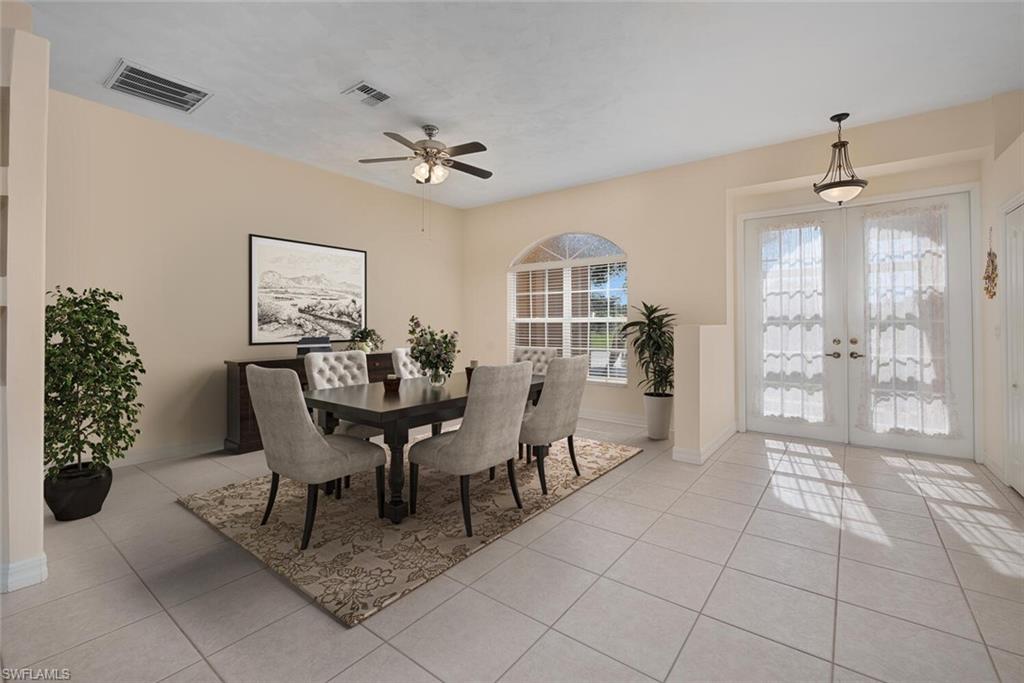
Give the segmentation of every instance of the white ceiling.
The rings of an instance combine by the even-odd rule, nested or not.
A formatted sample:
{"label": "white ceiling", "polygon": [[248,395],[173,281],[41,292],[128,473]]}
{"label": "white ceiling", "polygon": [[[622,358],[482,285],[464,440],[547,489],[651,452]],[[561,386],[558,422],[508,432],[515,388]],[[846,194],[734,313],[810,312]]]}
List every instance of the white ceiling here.
{"label": "white ceiling", "polygon": [[[454,172],[445,184],[431,188],[434,199],[453,206],[470,207],[830,131],[829,114],[850,110],[852,126],[971,101],[1024,85],[1024,3],[917,4],[518,4],[147,3],[33,2],[36,31],[51,40],[53,88],[413,194],[421,192],[410,176],[411,162],[365,166],[357,158],[401,155],[405,149],[380,134],[388,129],[418,140],[420,123],[436,123],[446,144],[481,140],[490,150],[461,159],[495,172],[488,181]],[[212,90],[214,97],[191,116],[102,88],[102,84],[121,56]],[[394,97],[375,109],[338,93],[362,78]]]}

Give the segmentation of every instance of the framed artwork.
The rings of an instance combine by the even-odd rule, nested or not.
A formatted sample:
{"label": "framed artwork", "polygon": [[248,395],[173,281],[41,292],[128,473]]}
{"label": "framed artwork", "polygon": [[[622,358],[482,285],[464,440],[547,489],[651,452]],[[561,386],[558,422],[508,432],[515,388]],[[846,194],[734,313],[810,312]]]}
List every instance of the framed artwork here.
{"label": "framed artwork", "polygon": [[323,336],[334,342],[350,341],[353,331],[366,325],[366,251],[250,234],[249,243],[250,313],[249,320],[249,345],[296,343],[302,337]]}

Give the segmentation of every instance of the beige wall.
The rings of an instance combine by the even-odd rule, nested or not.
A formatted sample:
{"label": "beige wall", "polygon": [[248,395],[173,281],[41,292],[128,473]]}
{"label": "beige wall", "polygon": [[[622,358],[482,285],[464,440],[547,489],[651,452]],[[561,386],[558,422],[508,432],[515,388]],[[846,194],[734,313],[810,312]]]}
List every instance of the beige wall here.
{"label": "beige wall", "polygon": [[[982,299],[984,391],[983,404],[986,408],[984,426],[986,463],[992,471],[1005,480],[1005,402],[1006,390],[1004,316],[1006,301],[1000,292],[994,300]],[[981,261],[986,257],[988,246],[988,227],[992,227],[992,238],[994,249],[1005,265],[1004,246],[1005,211],[1010,200],[1024,198],[1024,135],[1020,135],[996,158],[986,158],[982,166],[982,225],[984,230],[983,249],[975,256]]]}
{"label": "beige wall", "polygon": [[462,212],[430,204],[430,231],[422,233],[420,199],[56,92],[51,92],[46,286],[105,287],[126,294],[119,310],[138,345],[147,370],[142,391],[141,435],[132,456],[133,460],[180,455],[219,448],[225,434],[225,360],[294,356],[294,345],[248,346],[248,233],[254,233],[362,249],[368,252],[368,324],[382,333],[388,347],[404,344],[406,320],[414,313],[430,324],[461,329]]}
{"label": "beige wall", "polygon": [[[381,330],[391,346],[404,340],[404,322],[411,313],[462,331],[464,357],[503,363],[507,353],[505,272],[525,247],[550,235],[568,231],[596,232],[618,243],[628,253],[631,303],[648,301],[670,305],[683,325],[702,326],[680,343],[696,350],[696,364],[679,370],[696,383],[693,392],[679,387],[674,421],[699,450],[735,419],[736,391],[730,360],[734,353],[733,245],[736,216],[744,212],[818,202],[808,186],[821,172],[833,133],[465,211],[433,206],[432,234],[420,234],[420,200],[204,136],[185,131],[53,92],[50,134],[50,225],[47,284],[103,285],[129,294],[122,309],[149,367],[143,399],[147,403],[137,457],[172,455],[213,447],[224,437],[223,359],[291,355],[292,347],[248,347],[246,340],[246,234],[253,232],[368,249],[370,257],[370,324]],[[854,162],[871,180],[867,196],[995,178],[1008,187],[1017,182],[1010,167],[1020,141],[992,161],[995,128],[1006,129],[1006,109],[1017,100],[1004,97],[848,130]],[[588,386],[583,409],[590,414],[640,420],[643,406],[632,367],[629,387]]]}
{"label": "beige wall", "polygon": [[0,117],[0,220],[0,593],[40,582],[48,575],[43,543],[43,443],[44,367],[43,272],[46,224],[46,163],[49,42],[29,32],[30,16],[24,5],[1,3],[0,8],[0,97],[5,114]]}
{"label": "beige wall", "polygon": [[[642,300],[669,305],[678,315],[680,324],[731,325],[733,308],[733,238],[737,201],[747,193],[792,192],[784,201],[803,205],[819,201],[809,187],[823,171],[834,132],[818,136],[602,182],[469,210],[466,222],[463,316],[467,322],[466,352],[491,363],[506,358],[505,295],[504,271],[523,247],[543,237],[565,231],[591,231],[612,239],[623,247],[628,256],[631,304]],[[978,158],[993,143],[991,102],[984,101],[847,130],[855,166],[883,173],[900,173],[920,168],[919,159],[938,159],[954,167]],[[629,388],[589,386],[583,403],[586,411],[638,417],[642,414],[642,394],[636,387],[637,370],[632,367]],[[680,426],[691,422],[687,413],[700,407],[677,395],[675,414],[678,441]],[[735,386],[722,382],[715,406],[735,402]],[[933,175],[936,182],[950,175],[941,170]],[[720,364],[717,354],[705,371]]]}

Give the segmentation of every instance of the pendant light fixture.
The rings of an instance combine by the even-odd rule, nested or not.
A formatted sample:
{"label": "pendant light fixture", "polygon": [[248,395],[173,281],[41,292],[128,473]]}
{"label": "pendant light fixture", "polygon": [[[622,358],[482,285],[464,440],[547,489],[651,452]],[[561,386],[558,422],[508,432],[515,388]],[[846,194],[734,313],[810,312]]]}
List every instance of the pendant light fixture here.
{"label": "pendant light fixture", "polygon": [[820,181],[812,186],[815,192],[824,200],[841,205],[846,201],[854,199],[867,186],[868,181],[857,176],[849,157],[848,142],[842,139],[842,122],[849,117],[849,113],[839,113],[832,116],[830,120],[838,124],[838,140],[832,144],[831,158],[828,169]]}

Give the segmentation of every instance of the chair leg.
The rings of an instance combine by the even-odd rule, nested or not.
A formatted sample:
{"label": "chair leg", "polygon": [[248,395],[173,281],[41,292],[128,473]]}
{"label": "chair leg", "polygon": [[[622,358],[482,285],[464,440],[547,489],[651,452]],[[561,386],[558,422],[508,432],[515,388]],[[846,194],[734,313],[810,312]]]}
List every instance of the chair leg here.
{"label": "chair leg", "polygon": [[526,461],[529,465],[532,461],[532,456],[534,452],[534,446],[527,444],[526,447]]}
{"label": "chair leg", "polygon": [[267,505],[260,525],[266,525],[272,510],[277,494],[279,482],[279,474],[275,472],[272,473],[271,484]]}
{"label": "chair leg", "polygon": [[316,513],[319,488],[317,484],[311,484],[307,486],[307,502],[305,524],[300,549],[305,550],[308,546]]}
{"label": "chair leg", "polygon": [[496,473],[496,467],[492,466],[489,470],[489,480],[493,481],[495,479]]}
{"label": "chair leg", "polygon": [[385,469],[384,465],[376,466],[376,486],[378,510],[379,519],[384,517],[385,490]]}
{"label": "chair leg", "polygon": [[419,464],[415,463],[409,463],[409,514],[415,514],[416,512],[418,477]]}
{"label": "chair leg", "polygon": [[334,496],[336,500],[341,498],[341,494],[342,482],[341,478],[337,478],[334,483]]}
{"label": "chair leg", "polygon": [[344,488],[349,490],[351,481],[349,480],[351,479],[350,475],[346,475],[344,478]]}
{"label": "chair leg", "polygon": [[519,443],[518,450],[518,457],[521,461],[522,460],[524,456],[524,445],[523,443]]}
{"label": "chair leg", "polygon": [[523,509],[523,507],[518,488],[515,474],[514,463],[512,459],[506,461],[508,477],[510,485],[517,508]]}
{"label": "chair leg", "polygon": [[471,515],[469,499],[469,475],[460,475],[460,495],[465,528],[467,537],[472,537],[473,535],[471,520]]}
{"label": "chair leg", "polygon": [[544,465],[544,460],[547,453],[547,448],[543,446],[535,446],[535,455],[540,482],[543,496],[548,494],[546,481]]}
{"label": "chair leg", "polygon": [[580,476],[581,474],[577,461],[573,439],[573,435],[568,436],[568,448],[572,464],[576,474],[576,476]]}

